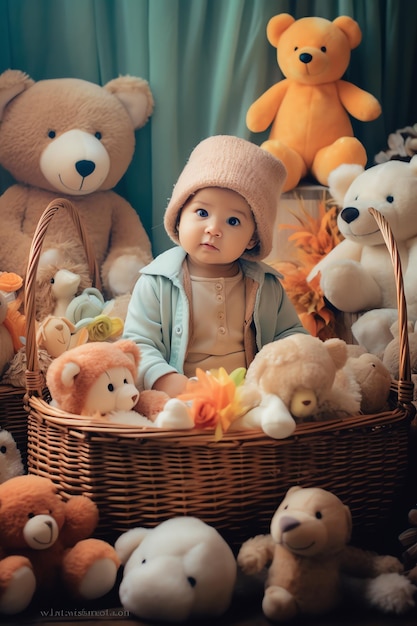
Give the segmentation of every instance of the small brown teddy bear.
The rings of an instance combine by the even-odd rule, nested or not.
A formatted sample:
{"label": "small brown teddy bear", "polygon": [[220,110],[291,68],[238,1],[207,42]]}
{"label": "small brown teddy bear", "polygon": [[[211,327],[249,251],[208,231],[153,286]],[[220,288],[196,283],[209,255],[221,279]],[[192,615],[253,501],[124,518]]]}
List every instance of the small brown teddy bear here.
{"label": "small brown teddy bear", "polygon": [[75,598],[87,600],[101,597],[111,590],[115,583],[120,561],[113,547],[105,541],[90,537],[98,523],[98,511],[96,505],[86,496],[73,496],[66,503],[61,499],[54,484],[47,478],[31,475],[13,477],[0,485],[0,614],[16,614],[28,607],[37,590],[52,590],[58,582]]}
{"label": "small brown teddy bear", "polygon": [[392,377],[388,369],[379,357],[370,353],[364,352],[355,356],[350,356],[347,361],[347,367],[351,370],[360,386],[361,392],[361,404],[360,408],[363,413],[368,414],[378,413],[389,409],[388,400],[392,382]]}
{"label": "small brown teddy bear", "polygon": [[[236,559],[245,574],[257,574],[270,563],[262,606],[265,616],[272,621],[280,622],[290,620],[300,614],[316,615],[331,611],[341,603],[343,598],[342,575],[363,578],[362,585],[363,600],[370,605],[387,612],[401,612],[413,605],[414,588],[405,577],[400,575],[403,569],[399,560],[390,556],[379,556],[347,545],[351,534],[352,520],[349,508],[333,493],[319,488],[303,488],[297,486],[290,488],[271,521],[271,534],[255,536],[243,544]],[[390,574],[390,599],[386,595],[383,577]]]}

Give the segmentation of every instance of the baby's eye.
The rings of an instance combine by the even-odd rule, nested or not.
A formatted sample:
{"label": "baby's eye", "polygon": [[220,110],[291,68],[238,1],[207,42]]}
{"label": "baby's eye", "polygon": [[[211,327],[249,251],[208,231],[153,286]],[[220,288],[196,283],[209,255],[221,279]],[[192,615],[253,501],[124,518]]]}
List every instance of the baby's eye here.
{"label": "baby's eye", "polygon": [[228,224],[232,225],[230,226],[235,226],[240,224],[240,220],[236,217],[232,217],[228,219]]}
{"label": "baby's eye", "polygon": [[200,208],[196,210],[196,214],[200,217],[207,217],[208,215],[208,213],[206,209]]}

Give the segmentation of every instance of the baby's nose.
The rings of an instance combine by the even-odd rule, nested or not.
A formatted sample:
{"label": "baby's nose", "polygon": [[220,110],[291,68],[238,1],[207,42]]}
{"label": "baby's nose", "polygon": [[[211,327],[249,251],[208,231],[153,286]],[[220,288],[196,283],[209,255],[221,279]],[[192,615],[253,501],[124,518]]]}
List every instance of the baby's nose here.
{"label": "baby's nose", "polygon": [[221,236],[221,229],[219,224],[216,220],[212,220],[207,224],[206,228],[206,232],[212,235],[213,236],[217,236],[217,237]]}

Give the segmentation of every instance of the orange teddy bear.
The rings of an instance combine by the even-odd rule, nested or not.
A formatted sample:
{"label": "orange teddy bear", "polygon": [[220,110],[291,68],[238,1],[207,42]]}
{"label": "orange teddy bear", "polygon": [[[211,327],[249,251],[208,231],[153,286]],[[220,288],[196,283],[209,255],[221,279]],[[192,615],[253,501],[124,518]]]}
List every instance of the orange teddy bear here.
{"label": "orange teddy bear", "polygon": [[0,485],[0,614],[16,614],[26,609],[38,588],[51,589],[58,581],[73,597],[85,600],[99,598],[111,590],[115,583],[120,561],[114,548],[105,541],[89,537],[96,527],[98,520],[97,506],[86,496],[73,496],[66,503],[61,499],[52,481],[43,477],[32,475],[22,475],[8,480]]}
{"label": "orange teddy bear", "polygon": [[288,176],[283,191],[291,190],[310,173],[323,185],[327,185],[328,176],[331,171],[343,163],[366,166],[367,156],[365,148],[354,135],[349,115],[361,121],[375,120],[381,113],[380,104],[374,96],[351,83],[341,79],[349,65],[352,50],[360,44],[362,37],[361,29],[356,21],[347,16],[340,16],[332,21],[318,17],[307,17],[296,20],[290,14],[282,13],[271,18],[267,26],[267,39],[277,50],[277,62],[285,78],[271,87],[250,106],[246,118],[246,124],[251,132],[263,132],[272,124],[269,137],[261,146],[281,160],[287,168]]}

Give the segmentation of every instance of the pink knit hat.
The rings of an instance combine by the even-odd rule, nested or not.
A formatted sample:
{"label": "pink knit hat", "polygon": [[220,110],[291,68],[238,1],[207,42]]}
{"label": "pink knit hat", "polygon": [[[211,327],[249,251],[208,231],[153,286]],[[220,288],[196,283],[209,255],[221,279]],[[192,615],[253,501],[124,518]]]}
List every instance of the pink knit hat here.
{"label": "pink knit hat", "polygon": [[256,224],[259,244],[253,253],[245,253],[244,257],[253,260],[262,260],[270,253],[272,246],[273,229],[282,187],[286,177],[285,165],[270,153],[250,142],[234,136],[216,135],[201,141],[192,152],[174,187],[173,192],[165,213],[164,223],[167,233],[175,243],[179,243],[177,228],[178,218],[182,208],[192,194],[205,187],[220,187],[230,189],[240,194],[248,203],[253,213]]}

